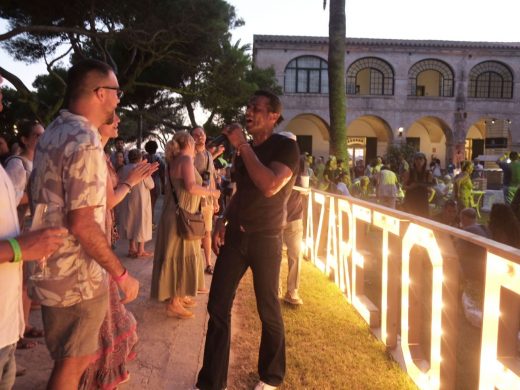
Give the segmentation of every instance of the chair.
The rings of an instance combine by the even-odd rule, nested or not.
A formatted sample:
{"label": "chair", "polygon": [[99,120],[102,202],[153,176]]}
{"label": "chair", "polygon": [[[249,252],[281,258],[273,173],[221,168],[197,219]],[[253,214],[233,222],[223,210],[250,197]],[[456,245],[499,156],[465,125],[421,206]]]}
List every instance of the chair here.
{"label": "chair", "polygon": [[476,212],[477,212],[478,218],[481,218],[480,210],[480,206],[482,198],[485,193],[485,191],[472,191],[472,202],[471,207],[475,208]]}

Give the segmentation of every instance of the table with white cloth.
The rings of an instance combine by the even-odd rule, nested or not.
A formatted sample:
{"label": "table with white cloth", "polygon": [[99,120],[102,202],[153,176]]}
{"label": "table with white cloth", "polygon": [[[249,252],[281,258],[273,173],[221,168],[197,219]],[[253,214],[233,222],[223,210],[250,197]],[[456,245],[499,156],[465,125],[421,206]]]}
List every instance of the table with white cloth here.
{"label": "table with white cloth", "polygon": [[486,190],[483,197],[482,205],[481,210],[483,211],[488,212],[492,209],[491,208],[494,203],[505,203],[504,196],[504,194],[502,190]]}

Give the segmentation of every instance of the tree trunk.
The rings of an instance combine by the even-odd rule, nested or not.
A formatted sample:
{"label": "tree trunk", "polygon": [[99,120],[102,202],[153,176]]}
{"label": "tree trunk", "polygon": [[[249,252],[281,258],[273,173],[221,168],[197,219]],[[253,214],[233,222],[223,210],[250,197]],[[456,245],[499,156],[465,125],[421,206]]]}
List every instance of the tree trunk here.
{"label": "tree trunk", "polygon": [[344,160],[348,164],[346,124],[346,105],[345,62],[346,28],[345,5],[345,0],[329,0],[330,11],[329,28],[329,43],[328,62],[329,84],[330,139],[329,153],[334,155]]}

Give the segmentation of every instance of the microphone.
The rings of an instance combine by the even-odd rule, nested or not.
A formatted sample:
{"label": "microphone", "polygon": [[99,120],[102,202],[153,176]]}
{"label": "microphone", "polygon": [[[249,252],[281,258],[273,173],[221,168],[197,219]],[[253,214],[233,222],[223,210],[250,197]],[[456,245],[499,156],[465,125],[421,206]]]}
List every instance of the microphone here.
{"label": "microphone", "polygon": [[226,135],[222,134],[219,135],[209,142],[207,146],[210,147],[214,147],[219,146],[223,144],[227,141],[227,139]]}

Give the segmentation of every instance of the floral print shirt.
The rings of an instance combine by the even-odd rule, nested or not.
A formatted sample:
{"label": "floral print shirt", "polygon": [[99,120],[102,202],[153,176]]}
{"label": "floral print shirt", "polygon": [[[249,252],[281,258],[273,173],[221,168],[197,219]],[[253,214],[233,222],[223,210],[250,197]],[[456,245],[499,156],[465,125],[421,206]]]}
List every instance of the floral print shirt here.
{"label": "floral print shirt", "polygon": [[[107,168],[98,130],[84,117],[62,110],[59,115],[46,129],[45,133],[40,137],[36,150],[33,167],[31,190],[33,204],[56,204],[62,207],[62,220],[66,222],[66,216],[69,211],[93,206],[95,220],[104,232],[105,224]],[[91,299],[106,293],[108,289],[108,281],[106,272],[94,259],[87,255],[77,239],[69,232],[65,244],[46,260],[52,279],[35,282],[31,293],[32,297],[47,306],[65,307],[74,305],[82,301]]]}

